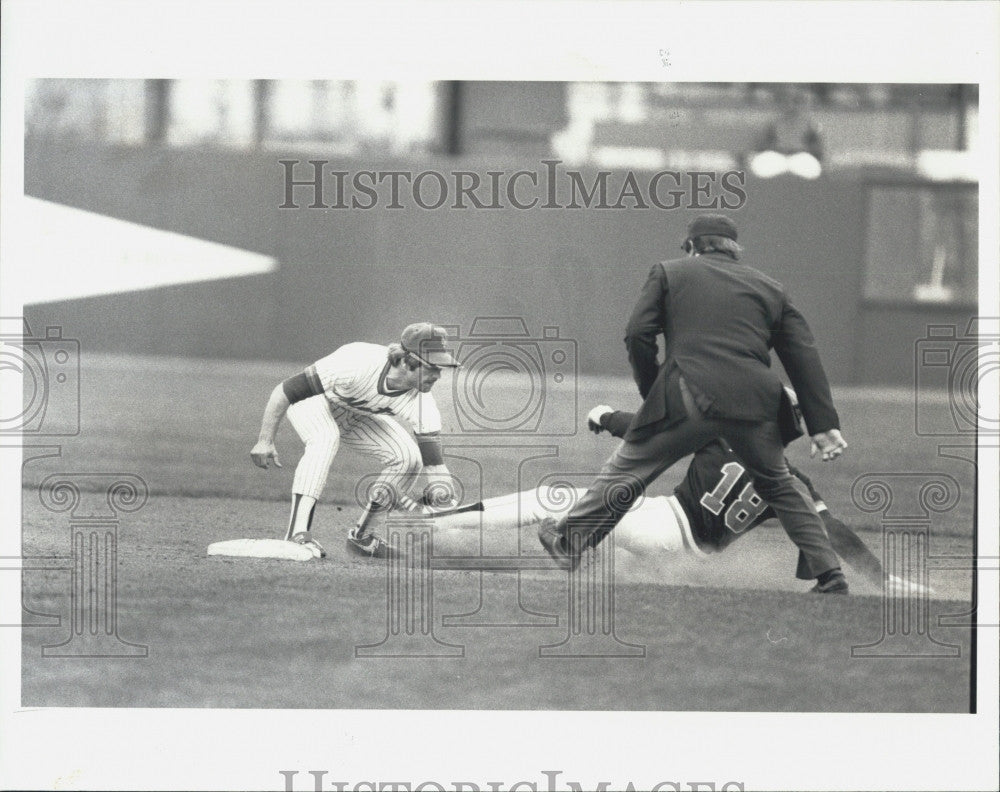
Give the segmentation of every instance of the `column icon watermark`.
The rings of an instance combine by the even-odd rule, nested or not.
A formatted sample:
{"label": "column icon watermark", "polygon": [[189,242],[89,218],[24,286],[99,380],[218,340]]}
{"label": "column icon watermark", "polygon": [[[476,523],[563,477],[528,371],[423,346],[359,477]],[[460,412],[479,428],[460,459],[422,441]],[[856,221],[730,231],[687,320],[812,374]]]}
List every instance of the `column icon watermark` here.
{"label": "column icon watermark", "polygon": [[72,557],[69,597],[70,605],[70,633],[62,643],[42,646],[43,657],[148,657],[148,646],[125,640],[120,634],[118,590],[119,529],[122,515],[138,512],[148,500],[148,486],[138,475],[129,474],[59,473],[49,476],[42,482],[38,493],[42,505],[52,512],[68,515],[70,541]]}
{"label": "column icon watermark", "polygon": [[[882,563],[884,572],[881,635],[872,643],[852,646],[851,656],[857,658],[960,657],[960,646],[940,642],[930,634],[928,567],[931,515],[945,513],[959,503],[960,489],[957,481],[947,474],[908,472],[866,474],[858,478],[852,486],[852,500],[861,511],[881,514],[883,539]],[[888,586],[890,574],[899,579],[903,585]]]}

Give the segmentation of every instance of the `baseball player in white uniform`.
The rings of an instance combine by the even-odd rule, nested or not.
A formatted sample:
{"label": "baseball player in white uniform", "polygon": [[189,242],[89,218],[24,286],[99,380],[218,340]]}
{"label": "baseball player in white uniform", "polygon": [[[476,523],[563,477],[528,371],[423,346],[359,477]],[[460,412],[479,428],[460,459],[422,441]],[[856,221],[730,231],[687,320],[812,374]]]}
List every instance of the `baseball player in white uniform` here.
{"label": "baseball player in white uniform", "polygon": [[[313,513],[327,480],[328,472],[341,443],[376,459],[383,465],[380,473],[366,491],[366,506],[347,539],[348,549],[363,555],[381,557],[388,551],[386,543],[372,531],[375,523],[393,509],[445,508],[454,502],[452,479],[443,459],[440,436],[441,415],[430,391],[445,369],[459,365],[445,345],[447,330],[428,323],[415,323],[404,328],[399,342],[387,346],[358,342],[345,345],[275,387],[265,409],[258,440],[251,452],[252,463],[267,470],[271,461],[281,467],[273,439],[285,413],[306,447],[296,468],[293,482],[291,512],[285,539],[307,546],[316,558],[327,555],[311,533]],[[422,497],[417,501],[409,495],[421,471],[428,479]],[[407,424],[414,431],[412,437],[400,422]]]}

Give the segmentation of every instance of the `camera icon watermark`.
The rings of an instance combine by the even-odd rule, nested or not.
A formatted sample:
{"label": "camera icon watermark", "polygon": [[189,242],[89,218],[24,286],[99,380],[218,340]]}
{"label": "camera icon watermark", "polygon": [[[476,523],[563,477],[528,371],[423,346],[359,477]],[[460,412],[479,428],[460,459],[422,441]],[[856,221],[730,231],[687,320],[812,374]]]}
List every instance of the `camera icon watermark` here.
{"label": "camera icon watermark", "polygon": [[44,337],[34,337],[25,319],[18,317],[0,317],[0,373],[5,377],[21,376],[23,397],[21,403],[5,401],[0,412],[0,434],[43,437],[76,436],[80,431],[80,346],[77,340],[63,337],[61,327],[47,327]]}
{"label": "camera icon watermark", "polygon": [[532,336],[524,319],[520,317],[476,317],[467,336],[462,336],[457,327],[448,327],[460,368],[456,369],[452,381],[452,393],[459,431],[452,435],[538,437],[571,436],[577,432],[578,395],[577,390],[578,368],[577,345],[575,340],[561,337],[559,327],[545,326],[539,336]]}
{"label": "camera icon watermark", "polygon": [[[993,435],[1000,434],[1000,411],[995,400],[981,399],[981,393],[996,392],[995,382],[991,392],[987,378],[996,379],[1000,370],[1000,318],[973,317],[962,333],[956,324],[928,325],[926,337],[916,341],[914,366],[915,428],[917,436],[961,436],[982,434]],[[934,393],[947,393],[948,409],[943,411],[933,398]]]}

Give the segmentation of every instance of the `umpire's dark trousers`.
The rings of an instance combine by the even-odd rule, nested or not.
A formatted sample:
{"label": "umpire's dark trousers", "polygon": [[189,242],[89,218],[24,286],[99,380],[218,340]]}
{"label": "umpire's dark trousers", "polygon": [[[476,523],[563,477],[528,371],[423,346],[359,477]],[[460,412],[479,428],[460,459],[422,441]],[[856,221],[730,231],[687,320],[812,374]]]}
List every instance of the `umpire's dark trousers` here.
{"label": "umpire's dark trousers", "polygon": [[578,548],[596,545],[623,517],[656,478],[683,457],[694,452],[714,438],[723,437],[747,468],[757,492],[773,509],[788,535],[801,551],[812,578],[841,565],[831,545],[814,504],[805,486],[788,471],[777,421],[751,422],[706,417],[697,408],[682,377],[679,385],[688,418],[642,441],[623,441],[604,465],[596,480],[564,519],[563,526],[568,546]]}

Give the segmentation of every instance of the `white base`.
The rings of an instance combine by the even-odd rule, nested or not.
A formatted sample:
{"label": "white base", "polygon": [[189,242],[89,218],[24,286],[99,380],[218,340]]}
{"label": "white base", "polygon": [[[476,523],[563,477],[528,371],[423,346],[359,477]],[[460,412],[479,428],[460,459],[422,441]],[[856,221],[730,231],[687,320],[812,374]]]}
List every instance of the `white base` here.
{"label": "white base", "polygon": [[306,561],[314,558],[312,551],[307,547],[290,541],[274,539],[236,539],[213,543],[208,546],[207,551],[208,556],[216,555],[225,556],[279,559],[283,560]]}
{"label": "white base", "polygon": [[932,594],[936,593],[932,587],[926,586],[916,582],[889,574],[886,588],[888,593],[899,595],[917,595]]}

